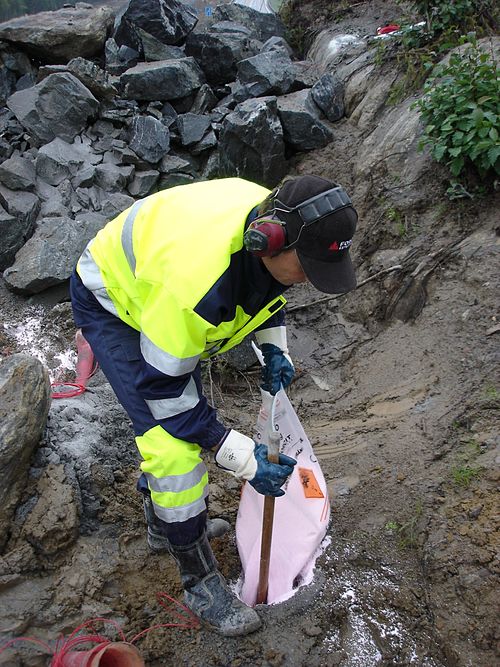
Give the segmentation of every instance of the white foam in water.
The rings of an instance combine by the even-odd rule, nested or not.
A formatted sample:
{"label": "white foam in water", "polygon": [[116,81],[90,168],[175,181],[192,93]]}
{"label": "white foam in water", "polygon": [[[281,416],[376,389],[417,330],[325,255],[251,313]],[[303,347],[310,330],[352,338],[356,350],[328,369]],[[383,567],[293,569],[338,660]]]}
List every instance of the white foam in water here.
{"label": "white foam in water", "polygon": [[[44,314],[43,308],[34,306],[27,310],[23,322],[9,322],[3,324],[3,328],[10,338],[14,339],[19,350],[28,354],[36,358],[48,369],[50,380],[53,381],[58,379],[64,371],[71,371],[75,369],[77,358],[76,350],[70,348],[54,355],[51,342],[43,338],[41,333]],[[56,360],[60,363],[53,369],[47,360],[51,357]]]}

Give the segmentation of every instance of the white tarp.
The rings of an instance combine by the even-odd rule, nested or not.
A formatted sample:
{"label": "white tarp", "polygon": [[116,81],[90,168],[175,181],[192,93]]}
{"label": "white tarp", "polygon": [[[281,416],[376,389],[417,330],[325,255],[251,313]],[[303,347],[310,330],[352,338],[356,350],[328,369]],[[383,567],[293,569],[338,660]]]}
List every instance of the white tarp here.
{"label": "white tarp", "polygon": [[235,0],[235,4],[246,6],[256,10],[262,13],[275,13],[270,4],[269,0]]}

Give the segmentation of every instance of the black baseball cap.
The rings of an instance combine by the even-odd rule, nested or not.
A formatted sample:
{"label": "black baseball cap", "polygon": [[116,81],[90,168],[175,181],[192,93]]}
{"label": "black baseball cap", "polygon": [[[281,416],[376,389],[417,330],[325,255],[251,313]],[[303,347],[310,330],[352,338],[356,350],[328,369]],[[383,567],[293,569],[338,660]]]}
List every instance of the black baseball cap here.
{"label": "black baseball cap", "polygon": [[356,287],[356,277],[349,251],[357,223],[358,217],[350,199],[342,186],[316,175],[305,175],[286,180],[278,190],[274,198],[274,212],[278,218],[286,223],[287,248],[294,248],[308,280],[320,291],[331,294],[347,293]]}

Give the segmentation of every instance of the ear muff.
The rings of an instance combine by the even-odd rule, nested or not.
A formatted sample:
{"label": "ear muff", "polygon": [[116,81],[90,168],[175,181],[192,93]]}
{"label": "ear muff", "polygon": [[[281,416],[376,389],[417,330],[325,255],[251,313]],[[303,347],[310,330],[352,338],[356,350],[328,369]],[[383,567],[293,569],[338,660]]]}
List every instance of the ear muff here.
{"label": "ear muff", "polygon": [[286,241],[285,224],[266,219],[260,221],[257,219],[251,223],[245,232],[243,240],[245,248],[254,255],[261,257],[267,257],[277,255],[285,245]]}

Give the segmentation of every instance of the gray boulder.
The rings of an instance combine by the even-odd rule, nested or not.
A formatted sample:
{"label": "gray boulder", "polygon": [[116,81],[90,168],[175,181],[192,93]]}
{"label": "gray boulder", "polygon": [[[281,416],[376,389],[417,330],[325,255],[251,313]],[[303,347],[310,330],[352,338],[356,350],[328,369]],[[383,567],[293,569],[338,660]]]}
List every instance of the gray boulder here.
{"label": "gray boulder", "polygon": [[293,53],[293,49],[283,37],[273,36],[266,41],[263,45],[261,51],[262,53],[270,51],[278,51],[292,58]]}
{"label": "gray boulder", "polygon": [[165,44],[147,32],[138,27],[136,31],[141,42],[143,57],[146,62],[174,59],[179,59],[186,56],[182,47]]}
{"label": "gray boulder", "polygon": [[80,143],[69,143],[60,138],[55,138],[54,140],[46,144],[39,149],[36,160],[36,172],[39,178],[50,185],[57,186],[65,180],[76,175],[87,162],[94,164],[99,163],[102,158],[97,155],[93,155],[87,145]]}
{"label": "gray boulder", "polygon": [[268,97],[248,100],[237,105],[234,111],[230,113],[224,118],[219,139],[220,171],[222,176],[240,176],[264,185],[272,187],[278,183],[286,172],[285,147],[282,126],[279,119],[276,97]]}
{"label": "gray boulder", "polygon": [[24,190],[32,192],[35,188],[36,178],[36,172],[33,160],[17,154],[11,157],[0,164],[0,182],[12,190]]}
{"label": "gray boulder", "polygon": [[137,43],[137,34],[134,29],[140,28],[154,37],[159,41],[168,45],[175,45],[182,44],[198,22],[195,11],[186,4],[173,0],[130,0],[126,9],[116,20],[113,36],[119,45],[123,44],[134,47]]}
{"label": "gray boulder", "polygon": [[339,120],[343,117],[345,112],[344,101],[344,86],[341,80],[332,73],[326,73],[314,84],[311,90],[312,97],[317,106],[318,106],[330,122],[334,122]]}
{"label": "gray boulder", "polygon": [[90,5],[79,3],[77,7],[65,7],[60,10],[22,16],[0,24],[0,39],[15,46],[33,57],[41,60],[46,63],[66,63],[72,58],[76,57],[91,58],[100,54],[103,50],[107,35],[113,24],[114,15],[111,9],[107,7],[101,7],[95,8]]}
{"label": "gray boulder", "polygon": [[235,3],[229,4],[219,4],[215,9],[213,14],[214,22],[223,21],[230,21],[241,24],[251,29],[254,38],[264,43],[273,36],[285,37],[285,27],[279,16],[273,13],[264,13],[245,6],[239,5]]}
{"label": "gray boulder", "polygon": [[68,208],[66,205],[66,197],[63,195],[62,188],[49,185],[40,179],[37,179],[37,193],[41,201],[41,205],[39,213],[40,218],[55,217],[65,217],[68,213]]}
{"label": "gray boulder", "polygon": [[95,63],[80,57],[69,60],[67,67],[69,72],[78,78],[89,91],[99,100],[112,100],[117,94],[117,90],[113,84],[108,73],[103,70]]}
{"label": "gray boulder", "polygon": [[170,131],[162,122],[150,116],[146,117],[138,116],[133,119],[128,131],[128,142],[129,148],[141,158],[147,162],[155,165],[170,150]]}
{"label": "gray boulder", "polygon": [[9,214],[27,223],[33,223],[36,219],[39,210],[40,202],[38,197],[33,193],[22,191],[11,190],[5,186],[0,184],[0,203],[6,210]]}
{"label": "gray boulder", "polygon": [[189,160],[174,154],[168,154],[163,157],[158,166],[160,173],[166,175],[179,172],[183,173],[192,174],[192,166]]}
{"label": "gray boulder", "polygon": [[128,208],[133,205],[134,199],[130,196],[124,193],[112,193],[106,197],[106,198],[102,205],[101,213],[105,216],[104,220],[111,220]]}
{"label": "gray boulder", "polygon": [[177,119],[177,127],[182,145],[187,147],[197,143],[203,138],[210,126],[210,119],[209,117],[187,112],[186,114],[180,114]]}
{"label": "gray boulder", "polygon": [[240,61],[237,65],[238,80],[246,89],[252,97],[258,97],[271,94],[280,95],[288,93],[291,89],[295,80],[295,71],[292,63],[288,55],[280,51],[268,51]]}
{"label": "gray boulder", "polygon": [[190,111],[191,113],[202,114],[213,109],[218,104],[218,99],[208,84],[203,84],[197,93]]}
{"label": "gray boulder", "polygon": [[306,61],[294,61],[293,64],[295,75],[294,90],[299,90],[305,88],[310,88],[317,82],[321,75],[321,70],[318,65],[310,61],[304,60]]}
{"label": "gray boulder", "polygon": [[35,73],[35,65],[30,60],[28,56],[24,53],[15,49],[10,48],[3,44],[2,47],[2,51],[0,55],[0,60],[5,67],[13,73],[16,77],[20,77]]}
{"label": "gray boulder", "polygon": [[4,270],[14,262],[16,252],[21,248],[32,233],[34,229],[34,223],[26,219],[24,220],[17,218],[9,213],[0,205],[0,271]]}
{"label": "gray boulder", "polygon": [[39,84],[31,88],[14,93],[8,100],[7,105],[17,119],[39,144],[45,144],[57,137],[70,141],[86,127],[89,121],[97,112],[99,103],[86,87],[72,74],[63,72],[50,75]]}
{"label": "gray boulder", "polygon": [[133,176],[135,169],[132,165],[120,166],[110,163],[104,163],[99,165],[95,169],[95,176],[94,180],[96,185],[107,192],[119,192],[125,189]]}
{"label": "gray boulder", "polygon": [[320,113],[312,98],[311,90],[305,89],[279,97],[277,101],[279,116],[283,127],[285,142],[296,150],[302,151],[318,149],[327,145],[333,138],[332,132],[320,119]]}
{"label": "gray boulder", "polygon": [[17,78],[15,74],[2,63],[0,61],[0,104],[4,105],[6,101],[15,90],[16,82]]}
{"label": "gray boulder", "polygon": [[180,99],[195,93],[205,82],[205,76],[194,58],[187,57],[179,60],[170,60],[138,64],[121,75],[120,81],[123,91],[123,96],[127,99],[149,101],[164,101]]}
{"label": "gray boulder", "polygon": [[23,354],[15,354],[0,361],[0,549],[4,548],[9,530],[9,526],[15,510],[21,498],[26,482],[31,458],[38,445],[46,424],[51,394],[48,372],[36,358]]}
{"label": "gray boulder", "polygon": [[101,226],[95,218],[75,220],[68,218],[51,217],[40,221],[34,234],[18,252],[14,264],[4,272],[4,279],[8,287],[16,292],[26,294],[35,294],[67,280],[71,274],[78,259],[88,242],[99,230]]}
{"label": "gray boulder", "polygon": [[202,33],[192,33],[188,36],[185,48],[186,54],[195,58],[206,76],[208,82],[213,85],[225,84],[235,80],[237,73],[237,63],[241,60],[257,54],[261,44],[254,41],[244,32],[215,32],[209,31]]}
{"label": "gray boulder", "polygon": [[202,139],[190,147],[190,152],[194,155],[199,155],[203,153],[208,150],[216,147],[218,143],[216,135],[214,131],[210,130]]}
{"label": "gray boulder", "polygon": [[135,174],[133,179],[128,186],[129,193],[135,198],[141,198],[146,196],[153,192],[159,178],[159,171],[155,170],[147,170],[145,171],[137,171]]}
{"label": "gray boulder", "polygon": [[80,57],[69,60],[68,65],[49,65],[41,66],[38,71],[38,82],[50,75],[54,73],[69,72],[82,82],[85,87],[99,100],[112,100],[118,93],[109,74],[93,62]]}
{"label": "gray boulder", "polygon": [[106,42],[105,47],[105,70],[113,75],[119,75],[137,64],[140,58],[140,53],[136,50],[126,46],[119,46],[113,38],[109,38]]}

